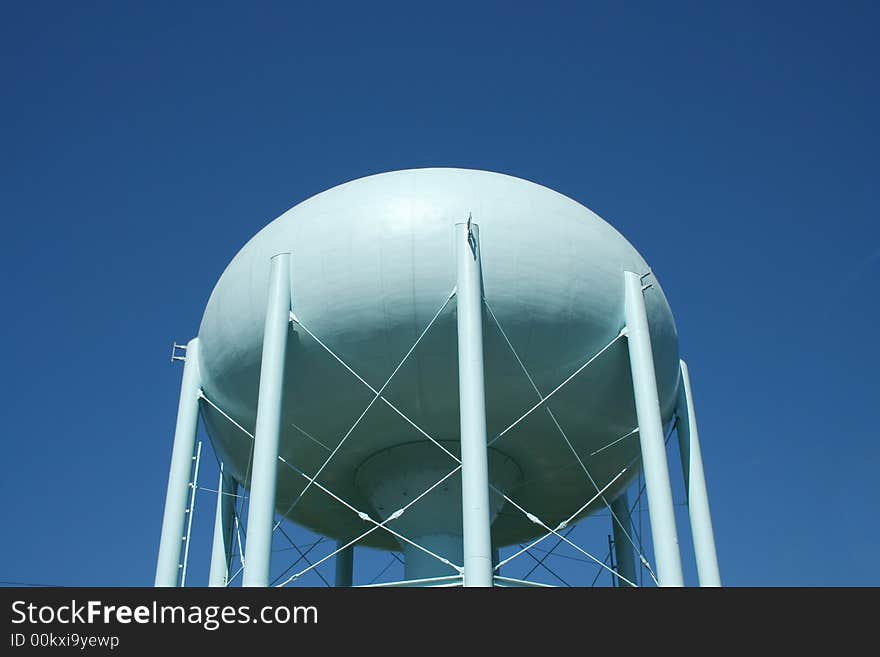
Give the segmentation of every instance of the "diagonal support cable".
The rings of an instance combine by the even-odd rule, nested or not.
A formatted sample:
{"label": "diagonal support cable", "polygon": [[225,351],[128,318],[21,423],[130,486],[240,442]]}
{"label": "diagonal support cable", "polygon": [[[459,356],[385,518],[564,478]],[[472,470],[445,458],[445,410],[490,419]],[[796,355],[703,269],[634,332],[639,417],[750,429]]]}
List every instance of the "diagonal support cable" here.
{"label": "diagonal support cable", "polygon": [[[659,586],[659,582],[649,563],[644,556],[644,553],[641,547],[643,543],[641,533],[641,526],[637,530],[633,523],[632,529],[638,539],[639,545],[637,552],[641,565],[646,568],[655,584]],[[646,483],[643,483],[642,472],[640,468],[638,487],[639,491],[629,510],[631,518],[636,511],[641,525],[642,516],[641,500],[646,488]],[[669,441],[676,424],[674,415],[664,440],[664,446],[668,448]]]}
{"label": "diagonal support cable", "polygon": [[233,575],[234,576],[230,577],[225,587],[229,587],[232,583],[238,576],[238,575],[242,573],[244,569],[244,565],[242,563]]}
{"label": "diagonal support cable", "polygon": [[582,371],[591,364],[622,337],[626,334],[622,330],[620,333],[579,367],[545,397],[541,397],[539,401],[521,416],[487,443],[491,446],[519,424],[536,410],[542,406],[560,390],[576,377]]}
{"label": "diagonal support cable", "polygon": [[294,423],[290,425],[300,433],[324,449],[329,452],[333,450],[321,441],[301,427]]}
{"label": "diagonal support cable", "polygon": [[[390,522],[402,516],[404,512],[460,470],[460,464],[408,503],[390,515],[382,522],[377,521],[364,512],[359,510],[331,491],[316,481],[314,485],[344,506],[352,511],[363,520],[373,524],[371,528],[306,569],[294,575],[278,586],[283,586],[354,544],[378,529],[383,529],[400,540],[416,548],[461,573],[464,569],[385,525]],[[279,456],[279,460],[306,479],[310,477],[294,466],[285,459]]]}
{"label": "diagonal support cable", "polygon": [[386,573],[397,561],[394,557],[394,553],[392,553],[392,558],[388,562],[368,583],[368,585],[372,585]]}
{"label": "diagonal support cable", "polygon": [[[613,570],[600,561],[594,556],[576,544],[566,537],[562,535],[555,529],[551,528],[538,518],[527,512],[521,507],[517,507],[531,518],[535,518],[538,522],[536,523],[548,530],[549,534],[562,538],[563,541],[576,550],[632,586],[636,587],[637,585]],[[516,506],[508,497],[509,502],[513,503]]]}
{"label": "diagonal support cable", "polygon": [[327,538],[322,535],[318,540],[312,543],[305,552],[290,565],[272,581],[271,586],[273,586],[279,581],[314,549]]}
{"label": "diagonal support cable", "polygon": [[205,492],[225,496],[237,498],[237,499],[242,497],[242,495],[237,493],[231,493],[225,492],[215,489],[208,487],[203,486],[199,486],[198,492]]}
{"label": "diagonal support cable", "polygon": [[[488,303],[485,303],[486,308],[514,357],[540,400],[548,399],[550,395],[544,398],[541,392]],[[598,485],[552,411],[548,406],[544,407],[554,425],[595,490],[599,491]],[[618,518],[607,498],[602,494],[601,499],[610,512],[614,522],[619,526],[629,542],[637,551],[641,560],[647,565],[649,571],[653,573],[644,556],[641,552],[622,521]],[[631,435],[638,432],[638,428],[635,429],[595,452],[591,456],[596,454]],[[587,364],[593,361],[607,348],[623,335],[623,330],[615,339],[593,357]]]}
{"label": "diagonal support cable", "polygon": [[[455,289],[453,289],[425,327],[412,345],[382,385],[378,391],[369,386],[374,393],[373,397],[319,468],[315,476],[311,478],[283,515],[287,515],[299,502],[313,484],[315,478],[319,476],[351,435],[378,399],[383,398],[382,394],[404,364],[417,347],[455,295]],[[337,360],[341,363],[360,380],[366,384],[364,380],[358,375],[309,330],[300,321],[292,311],[289,318],[304,330]]]}
{"label": "diagonal support cable", "polygon": [[[547,526],[536,516],[530,513],[517,503],[511,499],[504,493],[490,484],[493,489],[513,506],[523,513],[533,523],[544,527],[548,532],[534,541],[524,548],[507,558],[499,562],[493,569],[498,570],[504,565],[508,563],[525,552],[531,549],[545,540],[556,532]],[[556,530],[564,529],[575,517],[591,504],[597,500],[602,494],[606,490],[619,478],[626,472],[627,468],[624,468],[600,491],[565,520],[558,524]]]}
{"label": "diagonal support cable", "polygon": [[[394,512],[385,520],[381,522],[375,520],[340,497],[288,461],[279,454],[278,460],[298,474],[307,479],[312,481],[314,486],[321,490],[344,506],[352,511],[362,519],[374,525],[360,536],[347,543],[305,570],[293,576],[279,586],[283,586],[297,578],[312,568],[316,567],[331,557],[354,544],[374,531],[382,529],[399,539],[429,555],[460,573],[463,572],[463,568],[413,541],[407,537],[386,526],[386,524],[398,518],[414,504],[461,469],[461,461],[456,458],[457,464],[455,468],[403,507]],[[205,397],[202,393],[204,399],[223,416],[254,442],[254,435],[242,426],[216,405]]]}
{"label": "diagonal support cable", "polygon": [[403,588],[414,587],[462,587],[462,575],[451,575],[449,576],[444,576],[406,580],[400,581],[366,585],[362,588],[384,588],[399,587]]}
{"label": "diagonal support cable", "polygon": [[[241,530],[244,504],[248,496],[243,493],[238,503],[238,509],[233,506],[234,523],[239,551],[240,567],[233,576],[228,579],[227,586],[244,570],[245,558],[241,537]],[[249,433],[237,422],[233,419],[209,399],[202,388],[199,388],[198,395],[199,399],[205,402],[217,411],[225,418],[242,431]],[[250,474],[252,462],[254,443],[251,443],[247,460],[247,465],[243,482],[247,481]],[[220,462],[215,452],[215,456],[219,467]]]}
{"label": "diagonal support cable", "polygon": [[518,579],[496,575],[493,578],[494,585],[500,587],[511,587],[548,588],[552,588],[552,585],[531,581],[526,581],[522,579]]}
{"label": "diagonal support cable", "polygon": [[[531,544],[510,557],[500,562],[495,566],[494,570],[498,570],[502,566],[552,535],[556,536],[585,556],[606,568],[597,558],[558,532],[563,529],[579,514],[597,499],[618,479],[629,469],[625,468],[614,477],[596,495],[583,505],[568,518],[559,524],[555,529],[550,527],[539,518],[518,504],[502,491],[490,485],[493,490],[500,495],[510,504],[519,510],[532,522],[544,528],[548,533],[536,540]],[[638,586],[624,577],[617,575],[622,579],[633,586]]]}
{"label": "diagonal support cable", "polygon": [[621,436],[613,441],[594,451],[590,453],[590,456],[594,456],[608,449],[624,440],[629,437],[638,433],[640,428],[636,427],[629,432]]}
{"label": "diagonal support cable", "polygon": [[[562,544],[562,540],[559,538],[550,550],[548,550],[539,560],[528,552],[525,554],[527,554],[536,560],[536,564],[521,578],[526,581],[530,575],[539,567],[543,567],[565,584],[569,586],[567,582],[557,574],[551,570],[544,563],[547,558],[553,555],[554,551]],[[572,526],[566,531],[565,536],[569,536],[576,526]],[[520,547],[524,547],[521,544]]]}
{"label": "diagonal support cable", "polygon": [[[242,546],[240,527],[239,514],[235,502],[232,506],[233,520],[233,530],[237,541],[239,552],[239,559],[242,565],[232,577],[228,577],[224,586],[228,588],[236,576],[243,571],[244,559],[244,552]],[[239,498],[242,507],[246,496],[242,493],[234,494],[213,490],[212,492],[228,495]],[[219,470],[222,472],[223,468],[222,464],[216,450],[212,449]],[[199,398],[214,406],[205,396],[202,390],[199,388]],[[230,568],[235,556],[234,549],[231,550],[229,566]],[[213,448],[213,439],[211,442]]]}
{"label": "diagonal support cable", "polygon": [[[295,315],[291,314],[291,320],[306,332],[311,337],[332,357],[338,362],[379,399],[417,431],[454,460],[458,461],[457,457],[444,446],[414,422],[395,405],[386,398],[363,378],[357,372],[298,319]],[[450,299],[454,296],[454,292],[450,294]]]}
{"label": "diagonal support cable", "polygon": [[[280,531],[290,544],[299,554],[304,561],[311,566],[313,566],[312,562],[307,557],[305,553],[301,550],[287,533],[282,526],[278,526]],[[332,587],[320,571],[314,568],[314,571],[327,587]]]}
{"label": "diagonal support cable", "polygon": [[296,546],[283,547],[277,548],[273,548],[272,552],[276,553],[294,550],[295,548],[304,549],[310,549],[322,542],[326,537],[319,535],[319,539],[310,543],[300,544]]}
{"label": "diagonal support cable", "polygon": [[[243,572],[245,559],[239,528],[239,521],[234,509],[233,510],[233,523],[237,539],[239,553],[238,554],[240,564],[239,568],[228,578],[224,586],[226,587],[230,587],[234,580]],[[235,555],[234,552],[229,564],[231,565],[234,559]]]}

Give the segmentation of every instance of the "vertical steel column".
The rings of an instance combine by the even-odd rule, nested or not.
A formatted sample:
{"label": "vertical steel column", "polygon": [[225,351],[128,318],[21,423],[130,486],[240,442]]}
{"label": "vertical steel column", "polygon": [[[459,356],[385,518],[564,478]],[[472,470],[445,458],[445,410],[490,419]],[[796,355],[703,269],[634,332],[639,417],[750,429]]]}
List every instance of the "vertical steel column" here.
{"label": "vertical steel column", "polygon": [[[353,583],[353,568],[354,546],[352,545],[337,553],[335,557],[335,587],[352,587]],[[341,541],[337,543],[337,549],[346,543]]]}
{"label": "vertical steel column", "polygon": [[701,587],[721,587],[721,581],[707,491],[689,375],[686,363],[680,360],[681,382],[677,423],[677,432],[687,495],[690,521],[699,581]]}
{"label": "vertical steel column", "polygon": [[[612,519],[615,555],[619,574],[631,582],[636,582],[636,574],[634,553],[632,544],[627,534],[632,535],[632,527],[627,492],[623,491],[611,504],[611,510],[617,520]],[[624,587],[631,586],[625,581],[619,578],[619,586]]]}
{"label": "vertical steel column", "polygon": [[198,338],[193,338],[187,345],[167,489],[155,580],[155,587],[176,587],[178,583],[191,472],[198,422],[200,383]]}
{"label": "vertical steel column", "polygon": [[455,234],[457,269],[457,313],[462,485],[463,543],[464,587],[490,587],[493,583],[486,424],[482,321],[482,283],[478,227],[469,222],[455,225]]}
{"label": "vertical steel column", "polygon": [[671,488],[659,402],[653,356],[641,276],[629,271],[624,273],[626,330],[642,457],[658,580],[661,586],[680,586],[684,585]]}
{"label": "vertical steel column", "polygon": [[228,582],[230,562],[232,557],[232,545],[237,487],[237,482],[231,475],[224,472],[223,463],[219,477],[212,552],[209,575],[209,587],[225,587]]}
{"label": "vertical steel column", "polygon": [[243,577],[243,587],[267,587],[269,582],[277,477],[284,370],[291,309],[290,253],[274,255],[271,262],[262,355],[249,507],[246,540],[246,556]]}

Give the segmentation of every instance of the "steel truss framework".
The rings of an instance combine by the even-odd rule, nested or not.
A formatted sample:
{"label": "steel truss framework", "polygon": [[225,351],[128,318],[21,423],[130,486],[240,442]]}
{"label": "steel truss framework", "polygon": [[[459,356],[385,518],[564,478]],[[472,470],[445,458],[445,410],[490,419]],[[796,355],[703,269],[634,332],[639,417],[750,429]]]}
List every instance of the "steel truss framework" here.
{"label": "steel truss framework", "polygon": [[[223,472],[223,463],[217,490],[200,488],[218,495],[210,579],[211,586],[231,586],[243,572],[245,585],[289,586],[313,570],[327,586],[331,584],[317,568],[335,557],[337,561],[337,585],[351,585],[351,550],[373,532],[383,531],[454,570],[456,575],[395,582],[373,583],[400,558],[393,552],[389,563],[369,585],[386,586],[472,586],[479,578],[468,574],[467,564],[456,564],[394,529],[394,522],[451,477],[462,471],[463,490],[467,485],[465,463],[383,394],[454,298],[461,304],[463,283],[476,299],[479,319],[483,312],[493,323],[535,394],[536,402],[498,434],[486,441],[484,406],[482,443],[485,449],[497,443],[535,412],[545,412],[596,494],[552,527],[490,482],[484,467],[475,483],[500,495],[507,504],[543,530],[544,534],[490,565],[489,579],[479,584],[501,586],[546,586],[527,578],[541,567],[565,585],[569,584],[544,563],[562,544],[598,567],[592,585],[606,571],[618,585],[640,586],[632,567],[624,567],[634,554],[655,585],[683,585],[665,451],[673,429],[677,427],[689,499],[700,585],[718,586],[720,582],[687,368],[682,361],[682,396],[674,420],[666,433],[660,428],[653,365],[644,373],[645,358],[652,361],[643,296],[647,274],[626,273],[627,321],[618,334],[545,395],[538,386],[482,292],[478,228],[470,222],[456,226],[458,246],[458,282],[382,384],[376,389],[293,312],[290,289],[279,283],[289,279],[289,256],[274,258],[265,342],[281,344],[281,362],[287,335],[277,336],[282,320],[285,334],[293,326],[310,337],[327,355],[372,393],[372,398],[332,448],[299,427],[294,428],[329,452],[321,466],[311,475],[278,453],[281,368],[269,372],[279,390],[263,393],[268,359],[280,357],[265,346],[256,429],[252,433],[207,396],[197,379],[198,339],[187,344],[183,380],[156,581],[157,586],[184,586],[201,449],[193,456],[198,404],[205,404],[238,429],[243,440],[250,440],[246,482],[257,462],[261,431],[270,435],[268,455],[304,479],[304,486],[282,515],[287,516],[313,487],[348,509],[364,523],[364,532],[314,561],[307,556],[327,539],[320,537],[308,545],[298,546],[274,517],[275,471],[263,448],[261,477],[271,479],[269,486],[257,491],[260,482],[254,470],[248,510],[253,510],[255,496],[263,495],[262,510],[269,509],[270,524],[254,531],[252,518],[244,522],[246,494],[237,492],[236,482]],[[450,462],[449,471],[383,520],[377,520],[321,483],[318,479],[377,402],[384,404],[414,431],[443,452]],[[590,454],[590,458],[628,438],[639,435],[643,454],[600,486],[581,457],[548,402],[622,338],[629,342],[639,424],[661,431],[653,453],[646,451],[645,429],[638,426]],[[576,516],[599,499],[608,511],[616,537],[602,560],[570,539]],[[605,492],[629,471],[646,461],[645,482],[632,505],[608,499]],[[634,511],[641,510],[642,494],[647,491],[655,555],[665,560],[658,573],[644,553],[641,534],[630,520]],[[297,556],[276,580],[268,582],[272,537],[280,532]],[[536,563],[521,579],[501,576],[500,569],[525,555]],[[269,396],[275,421],[273,446],[264,412],[264,398]],[[653,408],[645,412],[639,384],[653,390]],[[478,333],[479,383],[482,387],[482,329]],[[248,581],[251,559],[259,561],[260,572]],[[180,514],[181,489],[189,496],[188,506]],[[468,558],[468,521],[465,517],[465,563]],[[539,546],[551,537],[557,540],[548,551]],[[186,518],[186,534],[182,536],[177,526]],[[463,420],[462,457],[467,453]],[[278,300],[273,317],[272,295]],[[471,274],[462,274],[462,267],[471,267]],[[459,324],[459,343],[462,350],[462,328]],[[237,556],[240,567],[230,571]]]}

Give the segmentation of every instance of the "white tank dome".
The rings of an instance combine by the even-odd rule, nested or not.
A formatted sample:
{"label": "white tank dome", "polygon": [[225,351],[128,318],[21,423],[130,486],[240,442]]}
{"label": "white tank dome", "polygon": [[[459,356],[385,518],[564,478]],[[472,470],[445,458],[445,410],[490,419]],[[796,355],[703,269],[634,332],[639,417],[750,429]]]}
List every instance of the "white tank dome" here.
{"label": "white tank dome", "polygon": [[[644,259],[615,229],[582,205],[543,186],[507,175],[475,170],[435,168],[382,173],[343,184],[300,203],[269,224],[243,247],[220,277],[207,305],[199,332],[202,386],[206,397],[251,431],[255,423],[270,256],[288,250],[292,255],[293,308],[297,318],[372,385],[380,387],[456,285],[453,226],[471,216],[479,224],[485,299],[538,387],[546,394],[617,336],[623,326],[624,271],[648,272]],[[372,398],[372,394],[295,324],[287,349],[280,455],[312,475]],[[625,341],[619,340],[548,403],[600,487],[640,456],[635,434],[593,455],[637,426]],[[511,497],[550,524],[566,518],[596,493],[546,412],[535,412],[491,447]],[[455,305],[452,301],[383,394],[427,432],[445,444],[456,444],[459,432]],[[358,475],[362,466],[387,450],[426,439],[383,404],[376,403],[318,480],[358,508],[376,507]],[[490,440],[536,402],[536,395],[490,315],[484,317],[487,424]],[[678,343],[672,314],[660,285],[654,280],[646,299],[663,421],[671,421],[678,388]],[[292,520],[330,537],[348,539],[363,532],[364,522],[314,486],[288,515]],[[248,485],[250,440],[207,404],[201,408],[214,446],[236,478]],[[540,530],[515,510],[501,508],[492,526],[493,544],[503,546],[532,537]],[[276,509],[283,514],[306,483],[300,475],[280,463]],[[399,550],[392,536],[378,530],[364,540],[365,545]],[[633,467],[610,489],[609,500],[636,475]]]}

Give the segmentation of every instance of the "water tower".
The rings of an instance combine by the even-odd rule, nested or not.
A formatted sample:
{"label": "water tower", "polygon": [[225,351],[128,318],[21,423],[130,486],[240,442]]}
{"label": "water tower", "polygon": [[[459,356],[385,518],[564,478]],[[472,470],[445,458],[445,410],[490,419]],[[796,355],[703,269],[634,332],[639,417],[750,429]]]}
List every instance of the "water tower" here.
{"label": "water tower", "polygon": [[619,581],[633,586],[635,565],[627,487],[640,470],[644,477],[654,551],[653,577],[660,586],[684,585],[665,444],[666,427],[677,425],[700,584],[721,585],[687,370],[680,358],[674,320],[663,290],[643,258],[614,228],[577,202],[538,184],[488,171],[435,168],[387,172],[340,185],[300,203],[259,231],[230,262],[210,296],[197,337],[187,344],[155,585],[176,586],[179,582],[197,424],[200,414],[222,466],[211,568],[211,585],[226,584],[236,490],[249,490],[243,585],[267,587],[276,514],[337,541],[337,584],[350,585],[352,548],[356,545],[403,552],[406,583],[479,586],[524,584],[501,576],[498,548],[518,544],[534,545],[598,509],[610,509]]}

